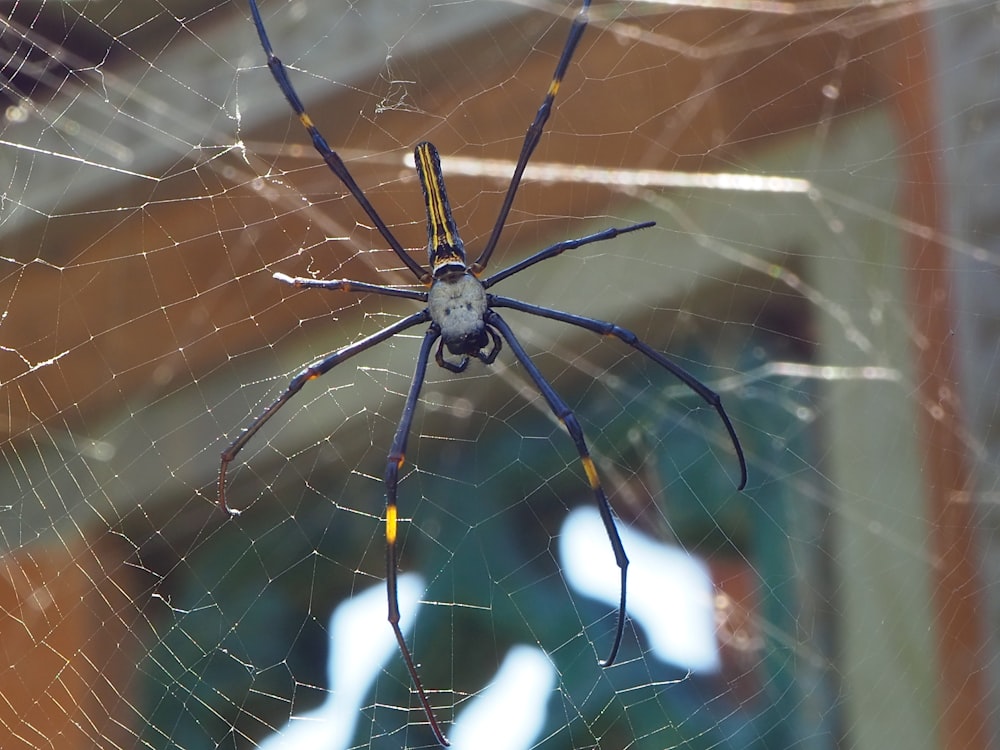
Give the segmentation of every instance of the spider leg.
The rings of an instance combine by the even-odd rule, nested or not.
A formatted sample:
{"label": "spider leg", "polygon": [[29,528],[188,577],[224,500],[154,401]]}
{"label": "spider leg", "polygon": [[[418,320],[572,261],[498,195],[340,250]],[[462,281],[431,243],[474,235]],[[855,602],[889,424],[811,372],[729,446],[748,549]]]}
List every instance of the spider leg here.
{"label": "spider leg", "polygon": [[484,288],[488,288],[492,285],[544,260],[559,255],[565,251],[596,242],[613,239],[622,234],[654,226],[654,221],[633,224],[623,227],[613,227],[579,238],[562,241],[543,249],[524,259],[488,277],[482,282]]}
{"label": "spider leg", "polygon": [[426,291],[420,290],[413,290],[344,279],[334,280],[323,280],[300,277],[291,277],[280,272],[272,275],[274,279],[298,288],[316,288],[334,291],[359,292],[361,293],[368,292],[386,296],[400,297],[420,301],[426,303],[428,296]]}
{"label": "spider leg", "polygon": [[250,9],[261,45],[267,57],[267,63],[273,77],[293,110],[311,138],[314,147],[334,174],[338,177],[371,220],[379,232],[399,258],[414,274],[420,281],[429,280],[429,274],[405,250],[391,232],[356,182],[339,155],[330,147],[305,110],[303,103],[292,85],[282,61],[275,55],[265,29],[256,0],[249,0]]}
{"label": "spider leg", "polygon": [[408,437],[417,401],[425,376],[430,352],[440,333],[438,326],[432,323],[424,337],[419,353],[415,370],[402,414],[387,460],[384,481],[386,488],[386,553],[388,612],[388,620],[393,630],[412,682],[432,731],[439,744],[445,747],[449,744],[438,724],[417,672],[414,662],[399,625],[400,617],[398,602],[397,583],[398,564],[396,543],[397,539],[397,490],[399,470],[403,466]]}
{"label": "spider leg", "polygon": [[467,355],[462,357],[457,363],[445,359],[444,350],[444,341],[440,340],[435,356],[436,363],[441,367],[453,373],[461,373],[465,371],[469,363],[470,359]]}
{"label": "spider leg", "polygon": [[734,427],[722,403],[721,395],[711,389],[682,367],[648,345],[632,332],[612,323],[584,317],[527,303],[511,298],[489,295],[489,305],[514,309],[534,315],[574,325],[602,335],[614,336],[663,367],[715,409],[726,429],[737,456],[740,468],[740,480],[737,489],[742,491],[747,484],[748,476],[747,464],[741,444]]}
{"label": "spider leg", "polygon": [[540,372],[505,321],[494,311],[488,310],[485,317],[487,324],[495,327],[507,342],[515,356],[533,380],[554,414],[566,428],[576,447],[590,485],[618,566],[621,572],[620,597],[614,641],[608,657],[600,662],[601,666],[613,665],[622,640],[625,620],[627,571],[629,562],[619,535],[613,514],[587,446],[582,429],[573,413]]}
{"label": "spider leg", "polygon": [[497,333],[493,328],[487,326],[486,331],[491,339],[491,348],[485,352],[481,351],[475,355],[485,364],[490,365],[495,361],[502,347],[500,336]]}
{"label": "spider leg", "polygon": [[225,448],[221,454],[220,468],[218,480],[218,502],[220,507],[231,516],[239,515],[241,511],[230,507],[227,503],[225,493],[227,468],[236,456],[266,422],[308,382],[321,376],[337,365],[395,335],[429,319],[429,312],[425,309],[401,320],[359,341],[341,348],[327,356],[307,366],[291,380],[283,393],[245,427],[237,438]]}
{"label": "spider leg", "polygon": [[588,23],[590,0],[583,0],[582,6],[571,25],[565,45],[558,61],[546,95],[526,133],[513,175],[492,232],[482,252],[470,268],[475,275],[485,269],[495,248],[504,227],[523,174],[529,160],[541,138],[545,124],[550,116],[556,94],[577,46]]}

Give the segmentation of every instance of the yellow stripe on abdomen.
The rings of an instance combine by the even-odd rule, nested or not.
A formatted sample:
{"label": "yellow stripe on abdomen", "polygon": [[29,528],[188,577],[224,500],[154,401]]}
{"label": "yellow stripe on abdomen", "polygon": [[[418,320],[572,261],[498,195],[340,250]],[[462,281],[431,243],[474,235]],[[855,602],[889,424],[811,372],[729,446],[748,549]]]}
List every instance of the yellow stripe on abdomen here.
{"label": "yellow stripe on abdomen", "polygon": [[447,273],[464,271],[466,266],[464,247],[458,233],[448,200],[441,168],[439,154],[433,145],[427,142],[422,142],[415,147],[414,158],[424,197],[427,221],[429,263],[432,273],[436,277],[441,273]]}

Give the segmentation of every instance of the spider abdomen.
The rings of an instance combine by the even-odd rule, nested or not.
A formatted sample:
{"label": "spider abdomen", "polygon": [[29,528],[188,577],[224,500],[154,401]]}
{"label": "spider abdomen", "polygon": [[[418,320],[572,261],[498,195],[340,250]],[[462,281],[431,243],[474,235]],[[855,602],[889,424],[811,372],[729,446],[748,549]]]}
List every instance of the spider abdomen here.
{"label": "spider abdomen", "polygon": [[440,329],[442,338],[449,351],[456,355],[476,355],[489,343],[484,317],[487,310],[487,296],[482,283],[470,273],[435,279],[428,293],[428,309],[432,320]]}

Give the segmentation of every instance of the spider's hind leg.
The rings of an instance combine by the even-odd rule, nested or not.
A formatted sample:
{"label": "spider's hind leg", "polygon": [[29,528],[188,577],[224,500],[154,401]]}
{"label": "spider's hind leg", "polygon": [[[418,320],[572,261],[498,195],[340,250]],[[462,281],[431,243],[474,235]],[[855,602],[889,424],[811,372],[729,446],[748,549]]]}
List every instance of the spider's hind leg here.
{"label": "spider's hind leg", "polygon": [[614,640],[608,656],[600,662],[601,666],[611,666],[615,661],[623,636],[626,613],[626,595],[627,573],[629,562],[617,528],[614,516],[586,443],[582,429],[573,412],[547,381],[532,361],[506,322],[496,312],[489,310],[486,317],[487,326],[495,326],[500,335],[505,339],[518,360],[527,371],[545,399],[549,407],[567,430],[575,445],[592,491],[620,572],[620,596]]}
{"label": "spider's hind leg", "polygon": [[604,336],[613,336],[638,351],[673,375],[714,409],[725,428],[737,457],[740,473],[737,490],[742,491],[746,486],[748,479],[747,463],[741,443],[730,418],[723,405],[721,396],[679,365],[638,338],[636,334],[613,323],[585,317],[540,306],[505,297],[489,295],[490,306],[504,307],[576,326]]}
{"label": "spider's hind leg", "polygon": [[398,514],[397,495],[399,474],[404,462],[408,438],[419,396],[425,377],[430,352],[441,331],[433,323],[426,332],[418,354],[416,366],[404,407],[387,459],[384,480],[386,492],[386,524],[385,528],[386,546],[386,580],[388,604],[388,619],[414,687],[431,729],[439,745],[445,747],[449,745],[439,725],[428,697],[417,672],[416,666],[399,624],[400,616],[398,601],[398,554],[397,550],[398,530]]}

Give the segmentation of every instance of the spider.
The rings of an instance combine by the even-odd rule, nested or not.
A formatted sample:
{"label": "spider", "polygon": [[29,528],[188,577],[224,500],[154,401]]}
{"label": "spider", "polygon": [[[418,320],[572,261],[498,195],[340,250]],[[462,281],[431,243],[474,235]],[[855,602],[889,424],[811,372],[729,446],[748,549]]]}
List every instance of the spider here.
{"label": "spider", "polygon": [[634,333],[614,324],[495,295],[486,291],[496,284],[536,264],[570,250],[653,226],[653,221],[609,228],[589,235],[556,243],[502,270],[482,278],[504,228],[527,163],[540,140],[565,72],[587,25],[590,0],[584,0],[573,21],[545,97],[529,127],[492,232],[477,259],[469,265],[446,195],[438,150],[426,141],[415,146],[415,164],[427,215],[428,265],[426,269],[413,259],[394,236],[351,175],[342,159],[328,144],[306,112],[281,60],[274,54],[256,0],[249,0],[251,15],[272,76],[326,164],[341,181],[404,265],[428,288],[419,290],[347,280],[319,280],[274,274],[274,279],[295,287],[378,294],[423,302],[423,309],[308,365],[292,379],[279,397],[249,423],[222,453],[218,481],[218,503],[231,517],[241,513],[226,502],[226,468],[263,425],[305,385],[349,359],[417,325],[429,323],[417,354],[415,370],[387,459],[384,477],[386,496],[385,521],[388,618],[414,688],[438,744],[448,745],[420,680],[412,655],[402,634],[397,596],[397,487],[413,417],[432,351],[437,365],[455,374],[465,371],[473,357],[488,366],[496,360],[505,341],[573,441],[605,527],[620,573],[620,595],[614,639],[607,657],[598,663],[607,667],[615,661],[623,635],[626,606],[627,559],[611,509],[580,426],[572,411],[539,371],[497,308],[506,308],[572,325],[618,339],[664,368],[715,409],[727,431],[740,465],[739,491],[747,484],[747,465],[740,442],[718,394],[674,362],[639,339]]}

